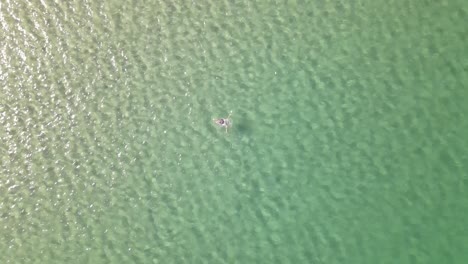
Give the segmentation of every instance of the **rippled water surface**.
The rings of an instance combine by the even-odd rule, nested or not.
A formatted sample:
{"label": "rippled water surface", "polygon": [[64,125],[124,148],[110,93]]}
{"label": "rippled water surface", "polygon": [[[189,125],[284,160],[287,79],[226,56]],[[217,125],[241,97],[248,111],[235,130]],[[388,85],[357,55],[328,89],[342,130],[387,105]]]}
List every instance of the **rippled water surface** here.
{"label": "rippled water surface", "polygon": [[[468,1],[403,1],[315,1],[105,1],[8,0],[0,1],[0,263],[378,263],[466,263],[468,239],[468,88]],[[232,110],[233,127],[227,132],[214,126],[212,118],[226,116]]]}

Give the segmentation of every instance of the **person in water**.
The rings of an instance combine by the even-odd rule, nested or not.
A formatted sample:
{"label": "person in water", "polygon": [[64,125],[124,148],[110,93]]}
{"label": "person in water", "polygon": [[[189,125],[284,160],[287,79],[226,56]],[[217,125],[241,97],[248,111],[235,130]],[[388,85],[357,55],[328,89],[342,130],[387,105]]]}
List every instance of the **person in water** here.
{"label": "person in water", "polygon": [[213,120],[218,126],[222,127],[226,128],[225,129],[227,133],[228,129],[232,124],[231,120],[229,119],[231,114],[228,114],[230,115],[226,118],[213,119]]}

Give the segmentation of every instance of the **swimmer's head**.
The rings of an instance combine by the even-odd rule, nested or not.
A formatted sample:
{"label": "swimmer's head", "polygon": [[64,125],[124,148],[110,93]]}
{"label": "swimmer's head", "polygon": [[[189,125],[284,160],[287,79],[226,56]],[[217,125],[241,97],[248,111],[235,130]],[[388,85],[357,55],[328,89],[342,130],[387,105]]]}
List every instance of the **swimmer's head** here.
{"label": "swimmer's head", "polygon": [[224,125],[225,124],[225,120],[222,118],[218,119],[216,119],[214,120],[216,124],[220,125]]}

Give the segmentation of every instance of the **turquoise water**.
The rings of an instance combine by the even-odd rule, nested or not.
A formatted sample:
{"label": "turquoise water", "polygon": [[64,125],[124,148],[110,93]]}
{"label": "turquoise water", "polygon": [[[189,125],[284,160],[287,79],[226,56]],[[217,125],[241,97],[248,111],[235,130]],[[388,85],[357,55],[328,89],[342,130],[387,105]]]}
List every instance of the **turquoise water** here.
{"label": "turquoise water", "polygon": [[[189,1],[181,4],[170,1],[9,1],[0,3],[0,85],[0,263],[466,263],[468,239],[468,136],[468,98],[467,3],[463,1],[360,1],[352,4],[345,1]],[[227,133],[213,125],[211,119],[228,115],[232,111],[233,128]]]}

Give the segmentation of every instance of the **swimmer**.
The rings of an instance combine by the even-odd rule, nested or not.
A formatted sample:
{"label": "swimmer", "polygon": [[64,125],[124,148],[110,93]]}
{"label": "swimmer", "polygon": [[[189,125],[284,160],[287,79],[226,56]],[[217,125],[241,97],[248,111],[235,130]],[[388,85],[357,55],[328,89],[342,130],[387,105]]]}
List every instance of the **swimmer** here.
{"label": "swimmer", "polygon": [[231,114],[231,112],[227,118],[212,119],[218,126],[226,128],[225,129],[226,133],[228,132],[228,128],[233,125],[230,119]]}

